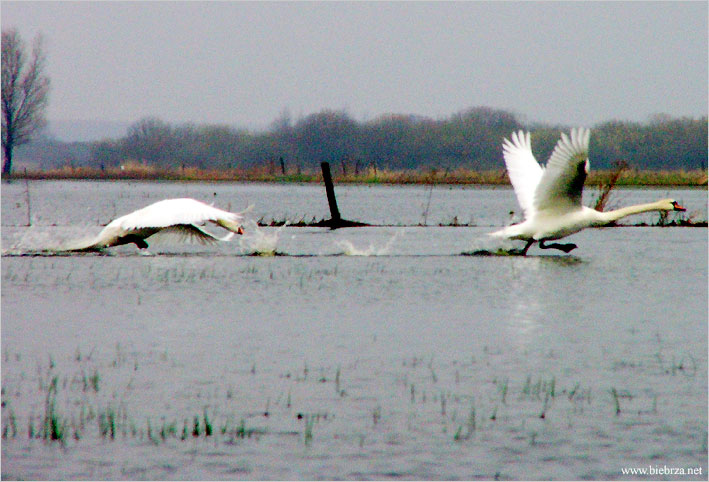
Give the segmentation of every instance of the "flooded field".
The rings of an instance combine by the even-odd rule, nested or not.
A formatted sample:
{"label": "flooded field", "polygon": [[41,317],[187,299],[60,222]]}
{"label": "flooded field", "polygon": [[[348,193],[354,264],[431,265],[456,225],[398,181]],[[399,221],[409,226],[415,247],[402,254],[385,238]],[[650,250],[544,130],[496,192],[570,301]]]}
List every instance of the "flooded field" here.
{"label": "flooded field", "polygon": [[[249,222],[244,238],[215,246],[152,245],[146,254],[128,245],[100,255],[32,255],[70,239],[96,234],[110,219],[164,198],[189,196],[238,212],[253,203],[250,220],[310,221],[329,217],[322,186],[299,185],[47,182],[29,184],[30,210],[24,183],[2,185],[2,478],[9,479],[650,479],[707,480],[707,228],[627,227],[587,230],[568,238],[580,247],[567,256],[532,248],[528,257],[471,256],[467,253],[490,246],[485,233],[508,222],[517,205],[510,189],[337,186],[341,216],[381,226],[330,231],[322,228],[260,228]],[[673,196],[699,219],[706,219],[706,190],[619,190],[612,201],[621,206]],[[655,222],[657,214],[626,220]],[[665,467],[682,472],[653,476]],[[279,256],[251,256],[275,250]],[[630,475],[629,470],[646,470],[646,475]]]}

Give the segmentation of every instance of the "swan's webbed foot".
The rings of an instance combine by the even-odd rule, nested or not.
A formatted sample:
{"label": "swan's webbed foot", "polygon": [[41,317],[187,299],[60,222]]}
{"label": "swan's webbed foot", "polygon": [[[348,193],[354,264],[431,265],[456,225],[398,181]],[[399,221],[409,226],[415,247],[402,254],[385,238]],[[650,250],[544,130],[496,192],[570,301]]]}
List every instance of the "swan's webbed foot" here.
{"label": "swan's webbed foot", "polygon": [[570,252],[578,247],[576,244],[572,243],[567,243],[569,244],[560,244],[558,249],[559,249],[565,252],[565,253],[569,253]]}
{"label": "swan's webbed foot", "polygon": [[573,250],[577,248],[577,245],[573,243],[564,244],[556,243],[546,244],[543,239],[539,244],[541,249],[558,249],[566,253],[568,253]]}

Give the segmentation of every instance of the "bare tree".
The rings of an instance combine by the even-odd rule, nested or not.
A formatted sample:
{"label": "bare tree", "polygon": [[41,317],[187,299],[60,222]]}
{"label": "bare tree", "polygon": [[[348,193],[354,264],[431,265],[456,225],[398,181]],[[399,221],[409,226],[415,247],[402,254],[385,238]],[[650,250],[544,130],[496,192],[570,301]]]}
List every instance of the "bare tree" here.
{"label": "bare tree", "polygon": [[12,166],[12,156],[14,148],[30,141],[32,136],[47,124],[44,115],[48,99],[50,80],[43,72],[46,58],[44,54],[42,37],[38,35],[33,42],[31,56],[28,63],[25,43],[15,29],[2,32],[2,144],[4,160],[2,171],[3,176],[11,175]]}

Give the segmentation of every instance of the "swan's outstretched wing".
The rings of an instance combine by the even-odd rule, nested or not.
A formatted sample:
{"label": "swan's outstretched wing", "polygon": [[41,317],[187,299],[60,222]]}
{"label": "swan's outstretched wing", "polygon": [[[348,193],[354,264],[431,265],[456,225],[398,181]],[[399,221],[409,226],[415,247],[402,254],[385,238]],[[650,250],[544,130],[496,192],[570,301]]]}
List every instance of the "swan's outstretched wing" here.
{"label": "swan's outstretched wing", "polygon": [[534,203],[534,194],[542,176],[543,170],[535,158],[532,152],[530,134],[520,131],[516,133],[512,133],[510,140],[505,139],[503,143],[503,153],[509,177],[520,205],[524,213],[526,219],[531,218],[535,210]]}
{"label": "swan's outstretched wing", "polygon": [[153,240],[179,243],[190,242],[195,242],[202,245],[207,245],[216,243],[220,241],[226,241],[232,238],[235,233],[229,233],[224,238],[220,238],[192,224],[177,224],[161,229],[150,237]]}
{"label": "swan's outstretched wing", "polygon": [[239,224],[242,219],[242,215],[222,210],[193,199],[185,198],[181,199],[169,199],[157,202],[153,204],[116,219],[109,224],[117,226],[126,231],[144,228],[166,228],[171,226],[203,224],[209,221],[219,224],[228,229]]}
{"label": "swan's outstretched wing", "polygon": [[555,147],[545,168],[543,174],[534,194],[534,206],[536,210],[552,209],[558,211],[578,209],[581,205],[583,186],[589,169],[588,152],[590,133],[588,129],[572,129],[570,139],[562,132],[560,140]]}

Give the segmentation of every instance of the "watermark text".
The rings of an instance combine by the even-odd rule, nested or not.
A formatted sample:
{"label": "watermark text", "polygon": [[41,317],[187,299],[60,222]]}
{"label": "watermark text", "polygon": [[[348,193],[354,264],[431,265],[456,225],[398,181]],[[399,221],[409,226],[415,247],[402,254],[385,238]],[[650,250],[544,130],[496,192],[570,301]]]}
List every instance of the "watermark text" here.
{"label": "watermark text", "polygon": [[627,467],[621,468],[621,473],[624,475],[640,475],[644,476],[659,475],[672,475],[691,476],[702,475],[702,467],[670,467],[666,465],[651,465],[643,467]]}

